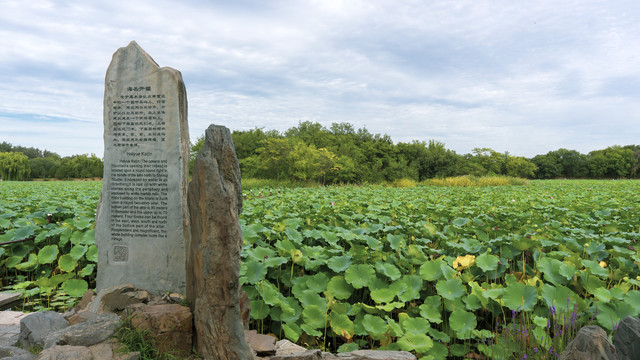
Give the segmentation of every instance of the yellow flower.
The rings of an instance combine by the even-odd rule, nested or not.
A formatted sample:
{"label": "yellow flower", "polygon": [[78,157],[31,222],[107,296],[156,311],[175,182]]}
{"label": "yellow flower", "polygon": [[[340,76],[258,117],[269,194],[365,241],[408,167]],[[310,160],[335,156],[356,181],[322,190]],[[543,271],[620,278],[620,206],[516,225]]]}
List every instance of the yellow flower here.
{"label": "yellow flower", "polygon": [[473,255],[466,255],[464,256],[458,256],[454,262],[453,263],[453,268],[456,269],[462,270],[470,267],[475,261],[475,256]]}
{"label": "yellow flower", "polygon": [[599,264],[602,268],[605,268],[607,265],[607,263],[603,261],[600,261]]}

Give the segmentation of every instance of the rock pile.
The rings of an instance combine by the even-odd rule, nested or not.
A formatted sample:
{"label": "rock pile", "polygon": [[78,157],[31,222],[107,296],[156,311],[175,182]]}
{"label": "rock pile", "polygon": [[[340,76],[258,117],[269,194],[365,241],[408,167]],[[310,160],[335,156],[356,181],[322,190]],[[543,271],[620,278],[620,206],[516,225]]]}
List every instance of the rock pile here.
{"label": "rock pile", "polygon": [[[29,314],[21,319],[19,341],[14,346],[0,347],[0,359],[17,360],[135,360],[140,358],[139,352],[121,353],[122,346],[113,337],[125,320],[138,329],[147,329],[154,336],[159,354],[169,353],[179,358],[196,359],[192,356],[193,342],[193,317],[189,308],[177,303],[185,300],[178,294],[167,294],[163,296],[156,296],[128,284],[103,289],[97,295],[89,290],[75,308],[65,314],[49,311]],[[318,350],[308,350],[287,340],[278,341],[274,336],[258,334],[255,330],[244,330],[244,336],[253,353],[253,359],[276,360],[416,360],[415,356],[407,352],[362,350],[336,355]],[[43,349],[37,356],[28,350],[37,348]]]}

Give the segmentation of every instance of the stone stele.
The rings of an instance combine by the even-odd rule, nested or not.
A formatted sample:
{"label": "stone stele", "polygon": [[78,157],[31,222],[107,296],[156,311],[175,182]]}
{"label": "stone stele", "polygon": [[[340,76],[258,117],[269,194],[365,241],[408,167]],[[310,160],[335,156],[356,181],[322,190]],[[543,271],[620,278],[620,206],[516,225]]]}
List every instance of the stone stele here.
{"label": "stone stele", "polygon": [[187,247],[187,298],[192,308],[195,323],[196,347],[199,354],[206,359],[228,360],[235,359],[253,359],[252,352],[244,337],[244,330],[241,322],[239,281],[242,235],[238,217],[241,211],[242,201],[240,170],[230,132],[226,127],[212,125],[205,131],[205,140],[203,148],[195,160],[193,178],[189,186],[188,197],[191,220],[191,236],[190,243]]}
{"label": "stone stele", "polygon": [[187,198],[189,149],[186,91],[180,71],[166,67],[161,67],[133,40],[129,45],[116,51],[106,73],[104,104],[104,169],[102,193],[97,213],[95,238],[98,249],[97,291],[114,285],[127,284],[156,293],[171,291],[184,293],[186,284],[185,259],[185,244],[190,235]]}

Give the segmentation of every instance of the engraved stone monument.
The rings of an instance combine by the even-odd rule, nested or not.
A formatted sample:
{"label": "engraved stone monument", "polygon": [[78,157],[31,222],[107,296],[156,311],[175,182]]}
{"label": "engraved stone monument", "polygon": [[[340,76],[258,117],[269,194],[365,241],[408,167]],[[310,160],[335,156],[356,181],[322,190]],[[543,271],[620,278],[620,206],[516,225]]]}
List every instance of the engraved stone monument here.
{"label": "engraved stone monument", "polygon": [[189,146],[186,91],[180,71],[166,67],[161,67],[133,40],[129,45],[116,51],[106,73],[104,104],[104,171],[102,192],[97,214],[95,238],[98,249],[97,291],[118,284],[130,284],[154,293],[173,291],[184,293],[186,284],[185,259],[185,243],[190,235],[187,201]]}

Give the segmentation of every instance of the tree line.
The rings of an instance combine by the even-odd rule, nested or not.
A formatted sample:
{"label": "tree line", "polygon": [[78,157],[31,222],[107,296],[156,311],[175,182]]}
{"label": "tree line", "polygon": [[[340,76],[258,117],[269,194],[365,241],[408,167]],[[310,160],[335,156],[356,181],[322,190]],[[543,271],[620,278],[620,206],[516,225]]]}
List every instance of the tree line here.
{"label": "tree line", "polygon": [[[511,155],[507,152],[501,153],[489,148],[474,148],[470,154],[459,154],[445,147],[443,143],[433,140],[394,144],[388,135],[372,134],[365,128],[356,129],[350,123],[334,123],[327,128],[318,123],[306,121],[283,132],[258,128],[245,131],[234,131],[232,135],[243,177],[282,180],[313,181],[325,184],[340,183],[376,183],[404,178],[420,181],[432,178],[467,175],[502,175],[535,179],[572,178],[640,178],[640,145],[614,146],[584,154],[574,150],[560,149],[530,158]],[[204,139],[200,138],[194,145],[195,150]]]}
{"label": "tree line", "polygon": [[[433,178],[466,175],[502,175],[534,179],[573,178],[640,178],[640,145],[614,146],[584,154],[574,150],[560,149],[530,158],[515,156],[488,148],[474,148],[470,154],[459,154],[445,147],[443,143],[433,140],[394,143],[388,135],[372,134],[365,128],[356,129],[350,123],[333,123],[328,128],[316,122],[305,121],[285,131],[267,130],[259,128],[243,131],[233,131],[232,135],[243,177],[320,183],[324,184],[347,183],[377,183],[404,178],[420,181]],[[37,178],[57,178],[62,179],[103,177],[103,161],[94,155],[78,155],[62,157],[55,153],[30,147],[15,146],[3,141],[0,145],[0,177],[6,180],[27,180]],[[191,158],[202,148],[204,137],[200,136],[192,145]]]}
{"label": "tree line", "polygon": [[0,177],[4,180],[16,180],[47,179],[54,178],[61,179],[84,178],[101,178],[103,175],[103,161],[94,155],[87,155],[87,154],[62,157],[56,153],[31,147],[15,146],[7,142],[2,142],[0,145]]}

